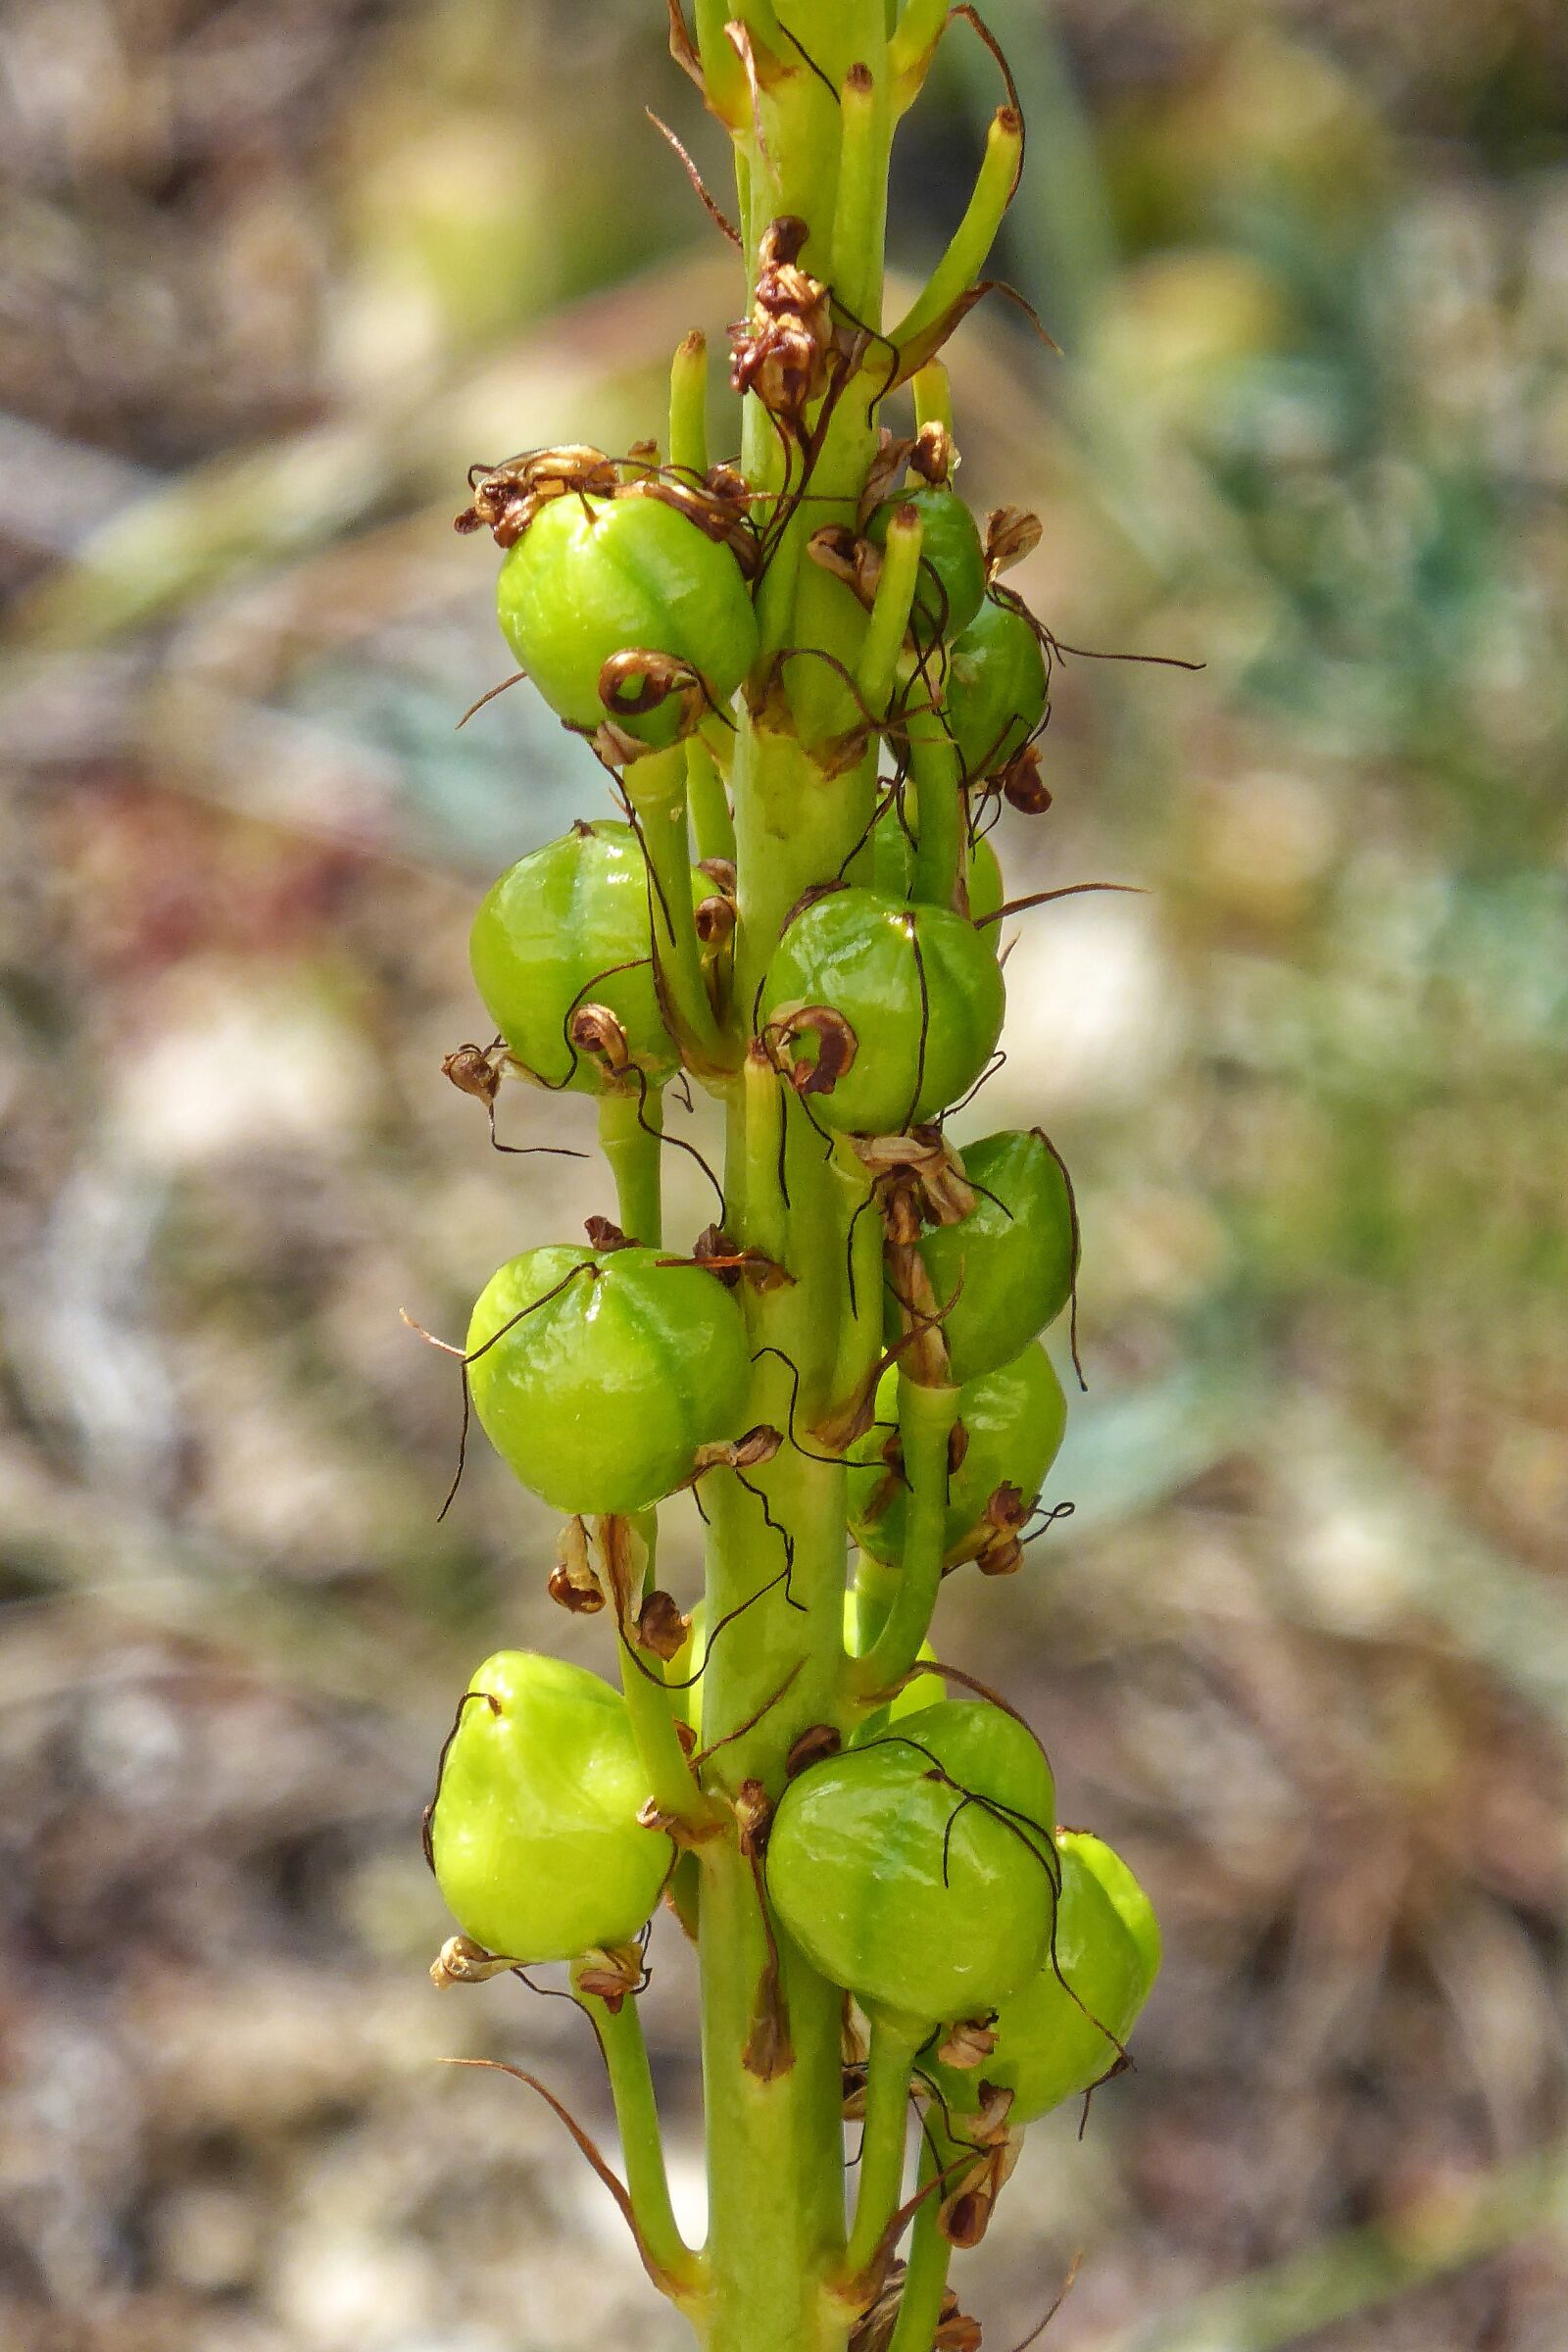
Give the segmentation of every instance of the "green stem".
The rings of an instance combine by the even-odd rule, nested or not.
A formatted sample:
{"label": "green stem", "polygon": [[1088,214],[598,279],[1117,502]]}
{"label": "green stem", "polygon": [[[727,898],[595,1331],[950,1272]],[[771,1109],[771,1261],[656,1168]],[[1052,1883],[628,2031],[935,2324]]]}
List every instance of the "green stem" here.
{"label": "green stem", "polygon": [[669,411],[669,462],[673,468],[700,477],[708,468],[707,401],[707,341],[701,330],[693,329],[685,337],[674,355],[671,369]]}
{"label": "green stem", "polygon": [[924,528],[918,509],[908,505],[899,508],[889,521],[885,547],[868,626],[857,669],[858,683],[869,709],[880,716],[887,711],[896,683],[917,583]]}
{"label": "green stem", "polygon": [[662,1095],[651,1089],[644,1100],[638,1092],[603,1094],[598,1101],[599,1143],[615,1180],[619,1227],[628,1238],[654,1250],[662,1246]]}
{"label": "green stem", "polygon": [[906,111],[918,95],[926,73],[949,21],[950,0],[906,0],[889,46],[889,62],[899,111]]}
{"label": "green stem", "polygon": [[1011,200],[1022,156],[1022,126],[1019,117],[1004,106],[992,119],[983,159],[966,211],[947,249],[914,304],[891,333],[891,339],[902,348],[942,319],[978,277]]}
{"label": "green stem", "polygon": [[908,1486],[902,1571],[889,1612],[873,1643],[855,1663],[852,1688],[862,1697],[891,1690],[913,1664],[930,1625],[940,1589],[946,1541],[949,1440],[957,1415],[959,1393],[956,1388],[922,1387],[900,1374],[899,1405],[905,1471]]}
{"label": "green stem", "polygon": [[841,1142],[834,1148],[833,1166],[840,1204],[834,1232],[843,1239],[834,1254],[846,1263],[848,1296],[831,1381],[830,1403],[841,1408],[860,1393],[880,1358],[883,1336],[883,1219],[870,1200],[870,1180],[852,1149]]}
{"label": "green stem", "polygon": [[915,787],[915,849],[911,871],[910,895],[914,902],[952,907],[964,848],[963,812],[960,791],[962,761],[938,710],[911,713],[908,723],[910,771]]}
{"label": "green stem", "polygon": [[[903,2293],[888,2352],[931,2352],[946,2290],[951,2248],[940,2228],[941,2193],[933,2188],[916,2213],[911,2231]],[[923,2140],[918,2184],[923,2188],[936,2180],[942,2161],[930,2139]]]}
{"label": "green stem", "polygon": [[[617,1627],[622,1690],[638,1752],[654,1803],[662,1815],[704,1836],[715,1827],[716,1813],[699,1788],[677,1733],[674,1695],[665,1688],[663,1660],[638,1642],[635,1617]],[[657,1509],[639,1514],[630,1524],[645,1544],[647,1564],[643,1580],[644,1594],[653,1587],[659,1529]],[[609,1523],[600,1521],[602,1537]]]}
{"label": "green stem", "polygon": [[866,2075],[858,2191],[845,2258],[845,2276],[852,2281],[860,2278],[870,2264],[901,2202],[907,2133],[908,2098],[914,2056],[926,2030],[918,2025],[903,2026],[880,2016],[872,2025]]}
{"label": "green stem", "polygon": [[672,2207],[654,2085],[636,1999],[628,1995],[613,2013],[601,1998],[583,1991],[573,1970],[574,1989],[595,2030],[606,2064],[625,2168],[626,2182],[644,2248],[676,2294],[682,2298],[699,2294],[704,2278],[703,2264],[681,2235]]}
{"label": "green stem", "polygon": [[723,780],[711,752],[699,734],[691,736],[686,746],[689,808],[699,859],[734,859],[736,847],[734,824]]}
{"label": "green stem", "polygon": [[869,328],[879,328],[890,129],[884,39],[881,58],[858,58],[851,67],[840,91],[841,138],[838,185],[832,236],[832,283],[844,311]]}
{"label": "green stem", "polygon": [[701,1951],[710,2230],[708,2242],[709,2313],[702,2333],[706,2352],[844,2352],[849,2322],[826,2288],[843,2258],[840,1995],[785,1942],[778,1954],[792,2063],[772,2081],[762,2082],[742,2060],[753,2039],[758,1996],[771,1958],[750,1867],[728,1840],[704,1849],[702,1858]]}
{"label": "green stem", "polygon": [[726,1048],[707,991],[695,924],[687,815],[687,758],[683,744],[634,761],[625,771],[623,782],[634,810],[650,871],[651,927],[657,972],[674,1027],[704,1064],[717,1063]]}
{"label": "green stem", "polygon": [[956,430],[950,379],[947,368],[940,360],[932,359],[911,377],[910,384],[917,426],[924,426],[929,423],[941,425],[951,441]]}

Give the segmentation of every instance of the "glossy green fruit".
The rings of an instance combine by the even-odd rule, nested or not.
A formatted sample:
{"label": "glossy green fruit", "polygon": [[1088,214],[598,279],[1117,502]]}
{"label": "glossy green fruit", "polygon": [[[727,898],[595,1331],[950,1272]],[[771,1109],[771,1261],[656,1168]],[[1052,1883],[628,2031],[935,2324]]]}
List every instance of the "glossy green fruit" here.
{"label": "glossy green fruit", "polygon": [[[864,888],[846,888],[813,901],[790,923],[775,953],[763,992],[763,1018],[778,1026],[806,1006],[823,1006],[843,1017],[857,1041],[855,1058],[830,1090],[809,1096],[813,1115],[824,1127],[844,1132],[886,1135],[928,1119],[962,1096],[980,1075],[999,1039],[1004,1011],[1004,986],[989,937],[953,912],[929,906],[906,906]],[[808,1028],[781,1038],[782,1051],[794,1061],[817,1059],[817,1038]]]}
{"label": "glossy green fruit", "polygon": [[[991,1495],[1004,1483],[1016,1488],[1026,1502],[1035,1498],[1060,1445],[1065,1428],[1067,1402],[1045,1347],[1034,1343],[1006,1364],[962,1386],[958,1415],[968,1440],[963,1461],[950,1479],[946,1538],[946,1556],[956,1554],[980,1523]],[[897,1418],[897,1371],[890,1367],[877,1393],[877,1424],[851,1449],[849,1480],[850,1529],[858,1544],[876,1560],[892,1565],[902,1558],[908,1492],[880,1452]]]}
{"label": "glossy green fruit", "polygon": [[1067,1181],[1054,1153],[1037,1131],[1005,1131],[963,1146],[959,1156],[977,1195],[975,1210],[955,1225],[929,1229],[918,1246],[938,1299],[955,1301],[942,1326],[955,1381],[963,1384],[998,1369],[1014,1357],[1057,1317],[1070,1298],[1074,1274],[1074,1226]]}
{"label": "glossy green fruit", "polygon": [[[488,1013],[520,1065],[542,1085],[604,1092],[608,1077],[599,1059],[573,1051],[565,1031],[572,1014],[588,1002],[607,1006],[622,1024],[633,1061],[657,1086],[672,1075],[679,1058],[660,1008],[652,961],[648,877],[642,850],[630,826],[614,819],[581,826],[524,857],[498,879],[481,903],[470,933],[470,964]],[[693,875],[694,905],[710,887],[702,875]]]}
{"label": "glossy green fruit", "polygon": [[[757,625],[746,584],[733,553],[669,505],[638,494],[608,499],[571,494],[550,500],[504,558],[498,587],[498,617],[514,657],[558,714],[570,725],[593,730],[611,714],[600,695],[601,670],[611,657],[633,648],[668,654],[700,673],[715,703],[727,702],[758,654]],[[680,698],[672,697],[643,715],[612,714],[627,731],[652,747],[673,742],[684,725]]]}
{"label": "glossy green fruit", "polygon": [[[943,1701],[905,1718],[867,1745],[851,1747],[801,1774],[786,1788],[773,1819],[767,1850],[767,1881],[779,1918],[815,1966],[868,2008],[922,2022],[949,2021],[989,2010],[1032,1978],[1048,1949],[1054,1912],[1054,1861],[1049,1848],[1054,1794],[1050,1768],[1032,1736],[1016,1720],[990,1704]],[[1006,1810],[1003,1815],[964,1795],[989,1799]]]}
{"label": "glossy green fruit", "polygon": [[735,1438],[745,1426],[751,1381],[751,1358],[741,1309],[718,1278],[697,1266],[662,1264],[656,1250],[632,1247],[606,1252],[565,1245],[535,1249],[510,1261],[488,1282],[473,1310],[467,1337],[469,1390],[482,1426],[523,1485],[564,1513],[626,1513],[647,1506],[690,1478],[699,1446]]}
{"label": "glossy green fruit", "polygon": [[[896,808],[889,807],[877,819],[871,833],[871,886],[884,898],[907,902],[910,889],[913,846]],[[988,838],[980,838],[970,852],[968,886],[970,920],[978,925],[999,911],[1004,901],[1004,886],[1000,861]],[[988,936],[994,952],[1001,942],[1001,926],[992,925]]]}
{"label": "glossy green fruit", "polygon": [[1048,673],[1040,642],[1030,622],[1011,606],[989,596],[952,649],[946,696],[946,717],[969,778],[998,773],[1035,731],[1046,714],[1049,693]]}
{"label": "glossy green fruit", "polygon": [[985,556],[974,517],[961,498],[951,487],[926,484],[890,498],[872,515],[866,534],[876,546],[885,547],[890,519],[902,506],[912,506],[922,517],[920,573],[911,615],[911,632],[922,646],[940,637],[953,644],[975,618],[985,595]]}
{"label": "glossy green fruit", "polygon": [[1026,2124],[1093,2086],[1113,2067],[1155,1980],[1160,1960],[1159,1933],[1152,1907],[1129,1868],[1112,1849],[1086,1833],[1056,1832],[1062,1878],[1054,1936],[1054,1955],[1024,1987],[1002,2004],[996,2022],[996,2049],[972,2072],[935,2064],[931,2070],[942,2096],[956,2114],[976,2111],[982,2082],[1013,2091],[1008,2123]]}
{"label": "glossy green fruit", "polygon": [[430,1825],[431,1849],[440,1889],[463,1931],[490,1950],[527,1963],[569,1959],[590,1948],[625,1943],[640,1931],[656,1905],[673,1855],[668,1838],[639,1826],[637,1816],[649,1793],[624,1700],[608,1683],[575,1665],[529,1652],[503,1651],[486,1660],[471,1681],[460,1722],[447,1753]]}

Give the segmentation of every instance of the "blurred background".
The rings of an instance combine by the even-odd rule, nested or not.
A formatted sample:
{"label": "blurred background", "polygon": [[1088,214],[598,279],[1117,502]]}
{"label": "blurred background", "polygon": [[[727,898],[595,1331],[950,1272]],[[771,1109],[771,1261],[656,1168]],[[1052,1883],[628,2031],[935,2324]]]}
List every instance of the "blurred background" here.
{"label": "blurred background", "polygon": [[[481,1028],[465,948],[475,894],[504,863],[605,802],[599,771],[521,690],[453,723],[510,666],[494,626],[490,552],[450,532],[466,466],[534,444],[657,433],[669,349],[741,308],[735,269],[641,109],[666,114],[722,185],[720,142],[667,58],[656,0],[5,0],[0,10],[0,662],[5,1430],[0,1442],[0,2310],[17,2352],[541,2352],[681,2341],[559,2128],[519,2085],[438,2063],[484,2052],[539,2067],[599,2130],[610,2122],[581,2021],[510,1981],[437,1995],[424,1971],[445,1929],[416,1830],[455,1692],[497,1643],[597,1644],[544,1601],[551,1531],[481,1446],[443,1526],[459,1395],[396,1311],[452,1335],[496,1262],[611,1205],[597,1169],[496,1157],[439,1058]],[[1568,1729],[1568,1189],[1561,1095],[1568,1025],[1568,21],[1550,0],[992,0],[1030,115],[1030,165],[1000,260],[1063,344],[1057,361],[988,307],[953,354],[968,493],[1039,507],[1047,533],[1020,585],[1068,645],[1203,659],[1201,675],[1068,659],[1046,749],[1055,807],[998,835],[1013,890],[1095,876],[1146,886],[1025,917],[1010,964],[1010,1056],[968,1127],[1043,1119],[1074,1166],[1085,1229],[1085,1397],[1047,1498],[1075,1501],[1011,1584],[951,1583],[942,1646],[1024,1703],[1054,1749],[1064,1816],[1119,1841],[1157,1897],[1170,1956],[1125,2081],[1038,2130],[961,2294],[1006,2352],[1085,2260],[1048,2341],[1067,2352],[1561,2352],[1568,2339],[1562,1751]],[[956,25],[900,150],[893,261],[917,270],[956,220],[999,85],[983,48]],[[686,2210],[700,2197],[688,1954],[663,1921],[646,2008]],[[502,1098],[507,1141],[586,1143],[589,1112],[515,1088]]]}

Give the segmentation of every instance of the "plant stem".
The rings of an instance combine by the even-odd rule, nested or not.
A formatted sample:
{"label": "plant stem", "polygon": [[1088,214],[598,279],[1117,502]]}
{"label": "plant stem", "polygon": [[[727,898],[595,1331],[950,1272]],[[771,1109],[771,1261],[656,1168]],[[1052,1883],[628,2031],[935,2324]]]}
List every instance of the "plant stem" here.
{"label": "plant stem", "polygon": [[672,468],[700,477],[708,467],[707,405],[707,341],[701,330],[693,329],[685,337],[674,355],[671,370],[669,414],[669,459]]}
{"label": "plant stem", "polygon": [[858,682],[869,709],[880,717],[887,711],[899,671],[917,582],[924,529],[918,509],[908,506],[898,509],[890,519],[870,618],[858,666]]}
{"label": "plant stem", "polygon": [[[934,2189],[919,2207],[912,2225],[903,2295],[888,2352],[931,2352],[945,2295],[951,2248],[940,2228],[940,2192]],[[918,2183],[923,2188],[936,2180],[941,2160],[930,2139],[923,2139]]]}
{"label": "plant stem", "polygon": [[628,1996],[613,2013],[603,2000],[574,1984],[576,1995],[594,2027],[606,2064],[623,2156],[627,2185],[646,2251],[678,2293],[695,2296],[704,2281],[701,2260],[683,2240],[671,2204],[656,2095],[636,1999]]}
{"label": "plant stem", "polygon": [[902,1571],[886,1617],[874,1642],[854,1666],[853,1687],[861,1698],[892,1690],[912,1665],[929,1627],[940,1588],[946,1541],[949,1441],[957,1413],[959,1392],[955,1388],[922,1387],[900,1374],[899,1407],[905,1470],[908,1486]]}
{"label": "plant stem", "polygon": [[1008,108],[1000,108],[992,121],[982,163],[963,218],[921,294],[890,334],[901,349],[937,322],[965,294],[983,267],[1015,188],[1022,153],[1022,127],[1019,118]]}
{"label": "plant stem", "polygon": [[603,1094],[598,1101],[599,1142],[615,1183],[619,1226],[627,1237],[653,1249],[662,1245],[662,1096],[650,1088],[645,1102],[636,1092]]}
{"label": "plant stem", "polygon": [[753,2034],[758,1990],[769,1959],[758,1893],[747,1864],[728,1839],[702,1850],[701,1943],[710,2225],[707,2254],[710,2298],[703,2337],[707,2352],[844,2352],[849,2320],[825,2292],[825,2281],[843,2257],[839,2035],[841,1996],[782,1941],[779,1954],[792,2064],[776,2081],[760,2082],[741,2061]]}
{"label": "plant stem", "polygon": [[693,735],[687,742],[688,800],[699,859],[734,859],[736,846],[734,827],[724,784],[711,752],[699,735]]}
{"label": "plant stem", "polygon": [[846,2252],[845,2271],[851,2280],[859,2277],[872,2260],[901,2201],[907,2132],[909,2088],[915,2051],[925,2030],[917,2026],[905,2027],[880,2016],[872,2024],[866,2074],[858,2192]]}
{"label": "plant stem", "polygon": [[962,862],[963,838],[960,757],[937,710],[912,712],[908,721],[910,767],[916,792],[915,822],[916,844],[911,872],[910,897],[915,902],[951,907]]}
{"label": "plant stem", "polygon": [[683,744],[633,762],[625,777],[627,796],[634,809],[650,873],[652,942],[659,981],[674,1030],[702,1065],[716,1065],[725,1054],[724,1042],[707,991],[695,924],[687,815],[688,761]]}

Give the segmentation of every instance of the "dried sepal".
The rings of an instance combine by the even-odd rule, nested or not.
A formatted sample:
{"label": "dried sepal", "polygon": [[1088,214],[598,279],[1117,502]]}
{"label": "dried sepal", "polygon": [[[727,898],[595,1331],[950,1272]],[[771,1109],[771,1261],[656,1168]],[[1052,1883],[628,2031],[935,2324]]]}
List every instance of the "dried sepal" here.
{"label": "dried sepal", "polygon": [[964,2119],[964,2136],[975,2147],[974,2161],[951,2178],[939,2209],[939,2228],[954,2246],[967,2249],[979,2243],[987,2230],[998,2196],[1016,2164],[1022,2145],[1023,2132],[1010,2129],[1008,2122],[1013,2096],[1011,2090],[981,2082],[978,2114]]}
{"label": "dried sepal", "polygon": [[818,1043],[815,1058],[793,1059],[786,1054],[782,1074],[799,1097],[812,1097],[829,1093],[853,1065],[858,1048],[856,1033],[846,1018],[832,1007],[814,1004],[803,1005],[770,1025],[770,1039],[785,1050],[803,1034],[813,1036]]}
{"label": "dried sepal", "polygon": [[759,1859],[765,1849],[773,1813],[773,1807],[764,1784],[760,1779],[748,1778],[742,1782],[734,1799],[734,1809],[741,1854],[749,1860]]}
{"label": "dried sepal", "polygon": [[618,2013],[625,1999],[639,1993],[647,1980],[645,1956],[641,1944],[630,1943],[610,1947],[595,1947],[582,1954],[572,1967],[572,1983],[578,1993],[600,1999],[612,2016]]}
{"label": "dried sepal", "polygon": [[498,1038],[488,1048],[467,1041],[444,1056],[441,1065],[442,1073],[461,1092],[476,1099],[492,1110],[501,1085],[508,1056],[505,1041]]}
{"label": "dried sepal", "polygon": [[993,2055],[996,2045],[995,2011],[985,2017],[959,2021],[951,2027],[937,2050],[937,2057],[943,2065],[960,2072],[976,2070]]}
{"label": "dried sepal", "polygon": [[823,525],[809,536],[806,549],[811,561],[850,587],[863,607],[869,611],[874,602],[883,562],[883,550],[844,525]]}
{"label": "dried sepal", "polygon": [[959,1156],[938,1126],[925,1125],[902,1134],[880,1137],[852,1137],[852,1145],[866,1169],[892,1240],[912,1243],[921,1227],[954,1225],[972,1213],[977,1198],[967,1179]]}
{"label": "dried sepal", "polygon": [[[690,733],[701,721],[711,700],[701,677],[689,663],[658,649],[626,648],[610,657],[601,667],[597,689],[619,737],[621,719],[646,716],[672,700],[679,706],[681,734]],[[641,757],[650,748],[638,738],[630,738],[638,747],[634,757]],[[617,766],[629,763],[617,745],[617,758],[611,763]]]}
{"label": "dried sepal", "polygon": [[[764,231],[759,249],[756,286],[750,315],[731,326],[731,386],[738,394],[754,393],[767,411],[798,438],[805,438],[807,411],[828,391],[832,363],[843,347],[833,319],[829,288],[801,266],[800,258],[810,231],[800,216],[784,215],[772,221]],[[749,72],[760,64],[754,50]]]}
{"label": "dried sepal", "polygon": [[643,1600],[636,1622],[636,1640],[639,1646],[667,1663],[675,1658],[685,1646],[691,1633],[691,1617],[681,1610],[671,1595],[662,1590],[656,1590]]}
{"label": "dried sepal", "polygon": [[694,910],[694,926],[698,939],[704,946],[716,949],[722,947],[733,934],[738,919],[734,899],[718,895],[701,899]]}
{"label": "dried sepal", "polygon": [[716,1225],[710,1225],[698,1236],[693,1252],[694,1261],[712,1272],[730,1288],[744,1280],[760,1293],[792,1285],[794,1279],[786,1269],[758,1249],[740,1247]]}
{"label": "dried sepal", "polygon": [[708,1443],[697,1448],[693,1476],[694,1480],[716,1468],[744,1470],[761,1466],[775,1457],[783,1443],[782,1433],[772,1425],[759,1424],[736,1441]]}
{"label": "dried sepal", "polygon": [[558,1537],[556,1563],[548,1580],[551,1598],[573,1614],[596,1614],[606,1606],[606,1593],[593,1564],[587,1526],[579,1516],[565,1521]]}
{"label": "dried sepal", "polygon": [[483,1983],[499,1975],[509,1973],[519,1964],[512,1957],[493,1954],[471,1937],[456,1934],[445,1941],[429,1970],[430,1981],[439,1988],[446,1989],[453,1985]]}
{"label": "dried sepal", "polygon": [[993,1577],[1013,1574],[1022,1564],[1022,1532],[1038,1503],[1038,1494],[1026,1497],[1015,1484],[1003,1481],[988,1497],[982,1516],[960,1544],[955,1547],[944,1559],[944,1572],[972,1561],[982,1574]]}
{"label": "dried sepal", "polygon": [[1043,525],[1039,515],[1024,508],[1010,505],[992,510],[987,517],[984,538],[985,566],[988,582],[995,580],[1001,573],[1026,559],[1038,545],[1043,534]]}
{"label": "dried sepal", "polygon": [[625,1028],[613,1011],[606,1005],[588,1003],[579,1006],[571,1016],[566,1029],[567,1040],[579,1053],[594,1057],[612,1075],[621,1075],[631,1067],[631,1054]]}
{"label": "dried sepal", "polygon": [[811,1766],[839,1752],[843,1744],[842,1736],[836,1726],[824,1723],[811,1726],[799,1735],[788,1750],[785,1761],[786,1778],[793,1779]]}
{"label": "dried sepal", "polygon": [[624,1632],[632,1624],[634,1596],[640,1596],[648,1560],[647,1544],[631,1520],[623,1514],[605,1514],[596,1521],[595,1534],[601,1572],[614,1604],[617,1623]]}
{"label": "dried sepal", "polygon": [[1034,814],[1044,813],[1052,805],[1053,796],[1043,777],[1041,756],[1037,745],[1030,743],[1022,747],[1002,770],[998,785],[1009,807],[1019,813]]}
{"label": "dried sepal", "polygon": [[563,495],[612,497],[621,484],[618,466],[605,452],[588,444],[523,452],[495,467],[476,466],[469,469],[470,503],[455,517],[455,528],[463,534],[489,527],[499,547],[510,548],[521,535],[542,506]]}

